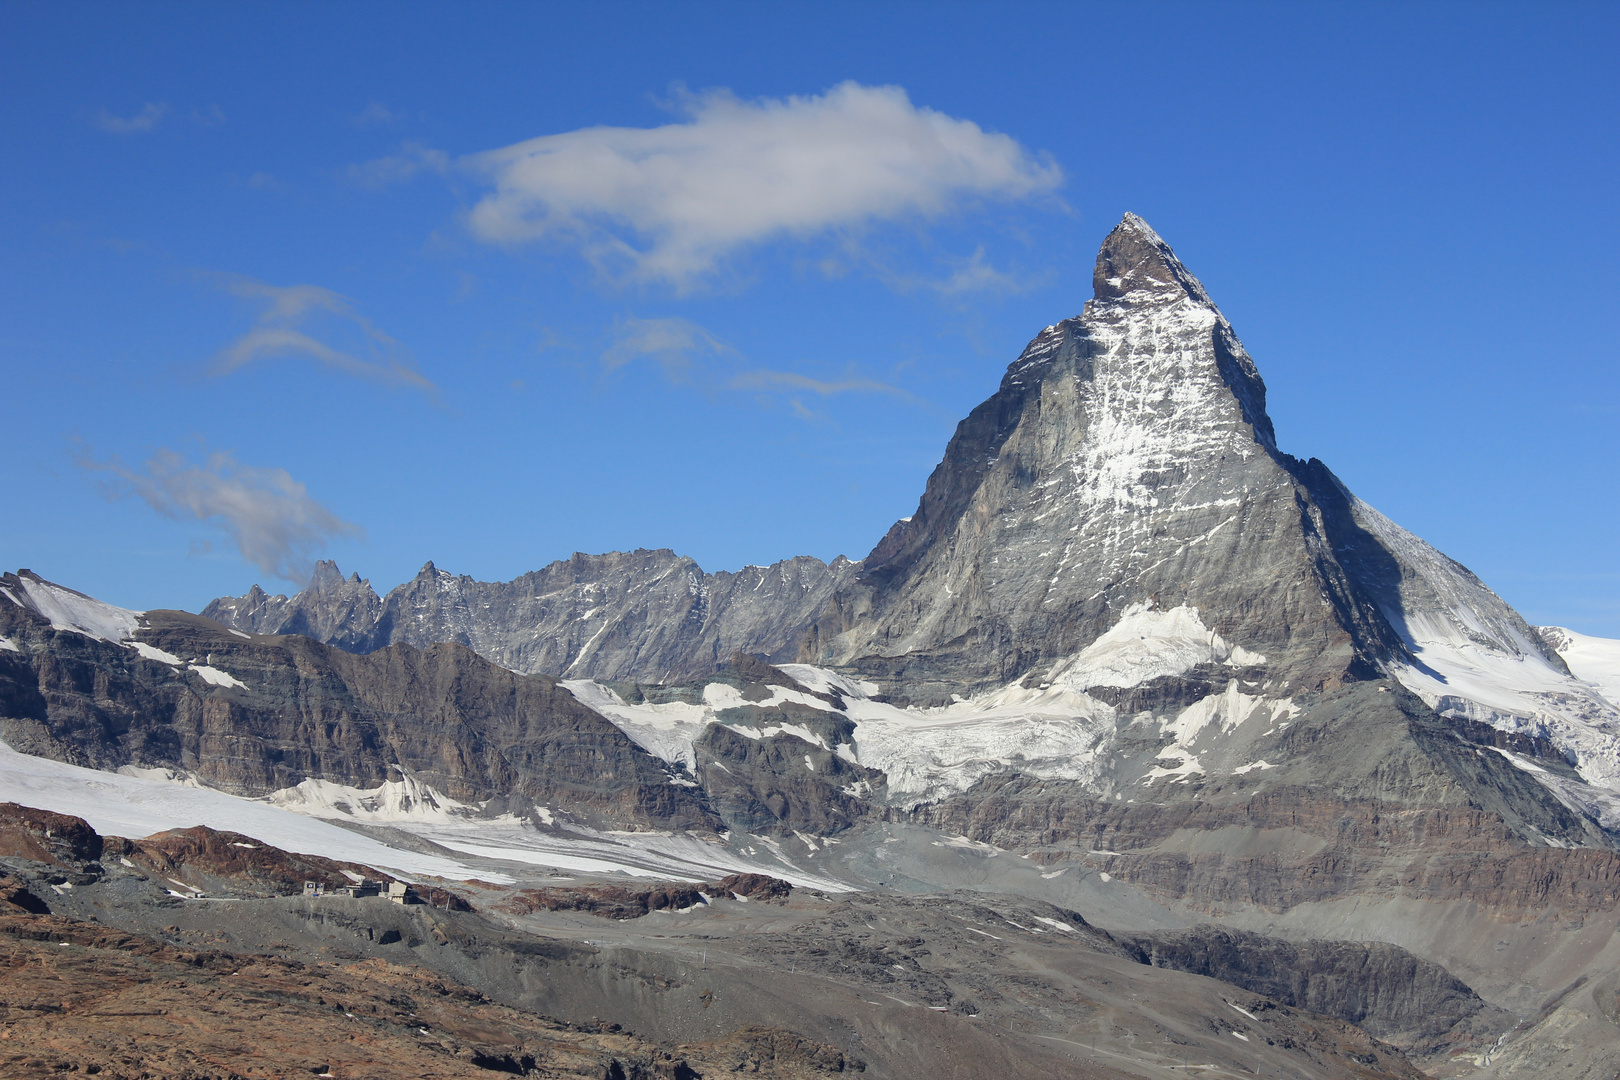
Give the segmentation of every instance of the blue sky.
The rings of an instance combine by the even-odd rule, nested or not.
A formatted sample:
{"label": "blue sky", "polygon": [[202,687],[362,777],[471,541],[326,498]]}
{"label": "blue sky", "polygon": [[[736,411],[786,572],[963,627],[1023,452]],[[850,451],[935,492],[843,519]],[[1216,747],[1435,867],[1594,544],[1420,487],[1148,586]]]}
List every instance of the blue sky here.
{"label": "blue sky", "polygon": [[1620,377],[1617,372],[1620,18],[1614,5],[890,4],[8,4],[0,7],[0,355],[8,464],[0,559],[125,606],[192,608],[256,582],[280,592],[323,555],[389,589],[425,563],[503,580],[575,552],[669,546],[714,571],[801,554],[860,557],[915,501],[954,427],[1040,327],[1080,311],[1097,243],[1126,209],[1144,215],[1201,278],[1260,365],[1282,449],[1324,459],[1358,494],[1478,573],[1530,619],[1620,637]]}

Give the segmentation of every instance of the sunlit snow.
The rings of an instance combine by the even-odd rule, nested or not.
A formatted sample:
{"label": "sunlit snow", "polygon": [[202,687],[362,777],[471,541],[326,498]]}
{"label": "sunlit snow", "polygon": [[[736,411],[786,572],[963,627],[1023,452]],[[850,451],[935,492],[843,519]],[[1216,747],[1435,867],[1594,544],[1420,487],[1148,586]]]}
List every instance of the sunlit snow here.
{"label": "sunlit snow", "polygon": [[82,817],[101,834],[140,838],[166,830],[200,825],[237,832],[288,851],[319,855],[410,875],[430,875],[459,880],[494,877],[490,871],[477,871],[450,859],[392,848],[370,838],[311,817],[289,812],[264,802],[241,798],[190,783],[177,783],[158,778],[165,770],[146,770],[144,775],[96,771],[19,753],[0,742],[0,800]]}

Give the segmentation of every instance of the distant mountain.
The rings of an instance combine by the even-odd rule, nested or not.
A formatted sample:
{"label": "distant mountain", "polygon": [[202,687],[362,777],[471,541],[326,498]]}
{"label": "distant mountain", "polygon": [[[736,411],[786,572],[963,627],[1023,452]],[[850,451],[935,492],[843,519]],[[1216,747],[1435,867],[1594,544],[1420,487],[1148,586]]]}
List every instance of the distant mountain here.
{"label": "distant mountain", "polygon": [[381,597],[356,574],[345,580],[332,561],[319,562],[310,585],[293,597],[267,595],[256,584],[246,596],[213,600],[201,614],[238,629],[267,634],[301,634],[352,652],[368,652],[397,642],[420,646],[453,641],[520,673],[671,682],[714,672],[737,651],[792,660],[807,629],[835,590],[852,577],[857,565],[841,557],[830,564],[803,556],[769,566],[707,574],[692,560],[664,550],[596,555],[578,554],[506,583],[481,582],[439,570],[430,561],[415,578]]}

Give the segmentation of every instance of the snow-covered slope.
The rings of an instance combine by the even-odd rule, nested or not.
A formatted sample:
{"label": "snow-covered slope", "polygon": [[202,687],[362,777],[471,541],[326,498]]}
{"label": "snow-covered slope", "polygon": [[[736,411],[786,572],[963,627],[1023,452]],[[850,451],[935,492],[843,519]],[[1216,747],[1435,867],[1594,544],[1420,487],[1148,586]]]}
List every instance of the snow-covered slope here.
{"label": "snow-covered slope", "polygon": [[1594,687],[1610,704],[1620,707],[1620,640],[1589,636],[1561,627],[1550,626],[1537,628],[1541,635],[1555,650],[1576,677]]}
{"label": "snow-covered slope", "polygon": [[[1394,663],[1392,674],[1437,710],[1487,722],[1501,729],[1544,736],[1572,757],[1585,780],[1620,795],[1620,711],[1594,681],[1574,677],[1547,653],[1544,641],[1514,610],[1469,571],[1358,499],[1351,499],[1355,519],[1399,562],[1399,580],[1369,583],[1383,613],[1402,638],[1415,661]],[[1601,645],[1576,650],[1592,667],[1603,669]]]}
{"label": "snow-covered slope", "polygon": [[116,607],[78,592],[50,582],[25,571],[16,576],[21,596],[0,585],[0,592],[13,602],[36,612],[48,620],[54,629],[72,631],[104,641],[123,643],[132,638],[144,613]]}
{"label": "snow-covered slope", "polygon": [[0,800],[82,817],[101,834],[138,838],[169,829],[202,826],[238,832],[286,850],[364,864],[406,875],[431,875],[455,880],[490,879],[491,870],[474,871],[467,865],[436,856],[389,847],[364,835],[260,801],[240,798],[179,779],[164,779],[161,770],[128,770],[139,775],[92,770],[20,753],[0,742]]}
{"label": "snow-covered slope", "polygon": [[[583,679],[563,683],[584,703],[610,719],[634,741],[665,760],[695,772],[699,764],[694,747],[709,724],[722,724],[750,738],[796,737],[807,750],[832,751],[845,760],[886,774],[889,802],[908,807],[962,793],[987,776],[1014,771],[1041,779],[1080,781],[1100,795],[1172,775],[1184,779],[1216,766],[1201,763],[1198,749],[1252,718],[1266,725],[1298,712],[1291,700],[1227,679],[1226,688],[1152,722],[1154,735],[1181,759],[1173,771],[1143,760],[1135,768],[1109,761],[1122,727],[1136,719],[1084,691],[1092,687],[1131,688],[1159,677],[1180,675],[1201,665],[1263,663],[1265,658],[1228,643],[1203,625],[1195,609],[1179,608],[1167,612],[1133,609],[1113,630],[1076,657],[1057,665],[1048,682],[1032,687],[1015,684],[932,708],[903,707],[880,699],[878,687],[830,669],[804,664],[782,664],[779,670],[811,691],[835,696],[841,706],[798,691],[773,686],[770,696],[745,702],[734,687],[718,681],[703,687],[701,703],[628,704],[611,688]],[[829,744],[827,736],[786,720],[758,719],[783,702],[794,702],[855,723],[850,739]],[[730,710],[753,705],[746,721]]]}

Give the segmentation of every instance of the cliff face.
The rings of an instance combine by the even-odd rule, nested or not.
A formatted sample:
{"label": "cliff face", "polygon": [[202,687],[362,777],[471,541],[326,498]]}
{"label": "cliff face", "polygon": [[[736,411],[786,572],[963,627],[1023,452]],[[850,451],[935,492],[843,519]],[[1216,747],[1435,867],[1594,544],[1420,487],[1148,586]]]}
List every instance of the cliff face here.
{"label": "cliff face", "polygon": [[1518,1021],[1511,1013],[1489,1006],[1471,989],[1440,966],[1422,960],[1393,945],[1379,942],[1291,942],[1208,925],[1129,940],[1141,962],[1218,979],[1278,1002],[1355,1023],[1370,1033],[1419,1056],[1473,1042],[1475,1049],[1486,1049],[1497,1034]]}
{"label": "cliff face", "polygon": [[[457,801],[498,811],[562,804],[583,816],[632,827],[713,828],[719,822],[700,794],[672,782],[672,771],[547,676],[519,676],[458,645],[392,646],[362,657],[300,636],[250,636],[183,612],[143,612],[135,641],[122,644],[55,627],[39,613],[0,597],[0,633],[19,647],[0,652],[0,738],[19,750],[97,768],[171,767],[233,794],[264,795],[316,778],[365,790],[405,775]],[[7,574],[13,593],[24,583]]]}

